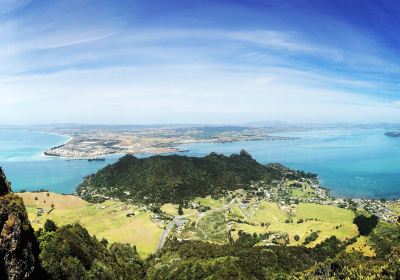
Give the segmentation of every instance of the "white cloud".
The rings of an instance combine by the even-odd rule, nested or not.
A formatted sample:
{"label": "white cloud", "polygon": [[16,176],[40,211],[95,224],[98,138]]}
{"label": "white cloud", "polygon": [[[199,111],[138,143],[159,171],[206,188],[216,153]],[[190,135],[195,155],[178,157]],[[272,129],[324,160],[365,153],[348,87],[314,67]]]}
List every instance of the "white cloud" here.
{"label": "white cloud", "polygon": [[[68,14],[55,17],[51,10],[46,10],[43,19],[38,15],[3,20],[0,24],[0,119],[4,122],[122,122],[128,123],[165,121],[170,122],[201,122],[205,119],[228,120],[235,122],[253,121],[263,119],[279,119],[289,121],[341,121],[400,120],[399,105],[392,100],[380,97],[382,88],[392,86],[381,79],[381,73],[393,72],[399,69],[397,63],[376,55],[377,44],[369,44],[362,34],[354,37],[366,46],[363,52],[351,46],[342,48],[322,42],[315,42],[292,30],[258,29],[254,30],[171,28],[157,27],[151,28],[127,27],[121,20],[95,15],[104,21],[85,24],[74,22],[75,17]],[[0,8],[15,9],[27,2],[6,0]],[[361,74],[370,71],[372,65],[378,75],[366,76]],[[349,70],[347,75],[339,69]]]}
{"label": "white cloud", "polygon": [[261,85],[267,84],[275,80],[277,78],[273,76],[265,76],[267,77],[262,77],[258,78],[255,80],[256,84]]}
{"label": "white cloud", "polygon": [[[212,65],[172,65],[163,67],[113,68],[97,70],[73,70],[40,76],[36,79],[27,79],[23,82],[12,82],[0,85],[0,91],[3,98],[9,100],[8,104],[0,103],[0,116],[3,122],[14,120],[21,122],[45,122],[50,119],[54,122],[123,123],[182,122],[202,122],[206,120],[237,122],[253,121],[263,119],[279,119],[285,121],[321,122],[328,121],[352,121],[367,122],[375,120],[386,121],[400,120],[400,108],[393,101],[336,90],[331,90],[321,87],[311,87],[305,84],[295,82],[290,72],[268,70],[271,75],[264,75],[260,72],[236,69],[229,69]],[[272,81],[261,85],[253,82],[261,77]]]}

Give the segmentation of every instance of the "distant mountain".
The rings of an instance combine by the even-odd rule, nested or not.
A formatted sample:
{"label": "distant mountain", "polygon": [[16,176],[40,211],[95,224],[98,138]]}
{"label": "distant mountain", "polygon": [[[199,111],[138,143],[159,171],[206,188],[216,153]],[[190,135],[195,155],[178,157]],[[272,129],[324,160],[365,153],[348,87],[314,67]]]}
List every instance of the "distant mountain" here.
{"label": "distant mountain", "polygon": [[118,198],[122,200],[129,199],[133,201],[163,203],[173,202],[178,203],[200,196],[214,195],[218,196],[229,190],[235,190],[240,188],[248,189],[252,181],[261,180],[280,180],[285,174],[290,173],[294,176],[308,176],[302,172],[292,171],[280,165],[263,165],[254,160],[245,150],[240,153],[227,156],[214,153],[202,158],[173,155],[169,156],[155,156],[143,159],[139,159],[131,155],[126,155],[114,164],[108,166],[94,174],[86,177],[84,181],[77,189],[78,194],[83,198],[89,201],[96,201],[100,198]]}
{"label": "distant mountain", "polygon": [[25,207],[21,198],[12,193],[10,185],[0,167],[0,279],[10,279],[14,280],[25,279],[41,279],[41,270],[39,262],[39,246],[27,216]]}
{"label": "distant mountain", "polygon": [[256,127],[296,127],[299,125],[296,125],[289,123],[281,121],[256,121],[252,122],[249,122],[244,124],[245,126]]}

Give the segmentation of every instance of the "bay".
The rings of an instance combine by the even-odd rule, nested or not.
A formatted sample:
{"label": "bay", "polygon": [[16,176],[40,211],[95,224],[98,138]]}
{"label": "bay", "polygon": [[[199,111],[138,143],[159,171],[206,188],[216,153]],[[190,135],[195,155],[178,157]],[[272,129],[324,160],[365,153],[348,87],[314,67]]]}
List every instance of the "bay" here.
{"label": "bay", "polygon": [[0,129],[0,165],[6,173],[8,179],[11,183],[14,191],[27,190],[27,191],[43,189],[59,193],[73,193],[78,185],[82,182],[83,177],[93,173],[102,168],[108,164],[116,162],[120,155],[107,156],[105,161],[70,160],[54,157],[47,157],[42,154],[46,149],[62,144],[70,138],[61,135],[39,132],[23,130],[8,130]]}
{"label": "bay", "polygon": [[189,149],[188,155],[197,156],[202,156],[213,151],[226,154],[237,153],[242,149],[246,150],[257,160],[263,163],[277,162],[295,169],[299,169],[318,174],[321,184],[331,190],[331,194],[338,197],[357,198],[400,198],[400,138],[393,138],[385,136],[386,129],[323,129],[280,133],[276,135],[299,137],[301,139],[282,141],[257,141],[205,144],[195,144],[182,146],[181,149]]}
{"label": "bay", "polygon": [[[375,129],[333,128],[327,129],[279,132],[274,135],[298,137],[300,139],[290,140],[260,141],[232,142],[228,143],[200,143],[178,146],[178,148],[190,151],[178,154],[192,156],[203,156],[212,152],[222,153],[227,155],[240,152],[241,148],[247,150],[257,160],[263,163],[278,162],[295,169],[299,169],[318,174],[322,185],[330,189],[332,194],[339,197],[384,198],[400,198],[400,138],[393,138],[383,135],[387,131],[383,128]],[[60,158],[52,158],[43,156],[43,151],[49,148],[63,143],[69,139],[61,135],[23,130],[8,130],[0,129],[0,165],[5,171],[15,191],[24,190],[36,190],[41,188],[60,193],[72,193],[85,176],[95,172],[108,164],[116,162],[121,155],[107,156],[105,161],[65,160]]]}

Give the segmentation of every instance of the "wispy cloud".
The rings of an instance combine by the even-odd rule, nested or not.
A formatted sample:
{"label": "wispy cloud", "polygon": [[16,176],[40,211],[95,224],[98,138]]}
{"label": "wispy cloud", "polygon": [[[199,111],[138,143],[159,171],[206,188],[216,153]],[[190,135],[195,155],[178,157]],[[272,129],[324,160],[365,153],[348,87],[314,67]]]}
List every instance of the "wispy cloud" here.
{"label": "wispy cloud", "polygon": [[[70,1],[46,2],[42,5],[31,2],[32,9],[13,15],[11,11],[24,7],[28,1],[8,1],[0,5],[12,15],[0,16],[0,94],[7,102],[0,104],[0,117],[22,115],[18,118],[21,123],[28,115],[37,116],[36,120],[42,122],[58,112],[60,121],[102,122],[107,120],[119,122],[136,122],[149,119],[153,122],[163,114],[168,117],[168,112],[176,112],[175,116],[198,122],[203,118],[214,115],[231,121],[266,119],[298,120],[299,116],[308,121],[317,118],[321,120],[355,119],[354,110],[362,112],[357,121],[383,118],[387,120],[400,119],[397,82],[400,77],[398,54],[369,32],[354,27],[346,22],[319,15],[313,15],[319,24],[312,29],[301,27],[304,22],[298,18],[277,23],[266,21],[270,12],[250,25],[227,25],[223,19],[208,18],[207,12],[195,25],[174,24],[175,17],[168,17],[168,13],[143,8],[146,4],[138,2],[122,11],[123,2],[117,7],[106,1]],[[252,13],[242,22],[253,22]],[[341,32],[324,34],[336,28]],[[6,104],[13,104],[13,114],[9,108]],[[81,110],[93,114],[74,113]],[[146,12],[152,15],[145,19]]]}

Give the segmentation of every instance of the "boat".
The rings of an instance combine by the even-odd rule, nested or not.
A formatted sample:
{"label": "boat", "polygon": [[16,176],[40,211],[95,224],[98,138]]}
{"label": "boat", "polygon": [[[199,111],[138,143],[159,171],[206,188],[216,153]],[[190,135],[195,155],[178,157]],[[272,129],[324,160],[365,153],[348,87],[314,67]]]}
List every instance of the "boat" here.
{"label": "boat", "polygon": [[105,158],[89,158],[88,160],[89,162],[96,161],[105,161]]}

